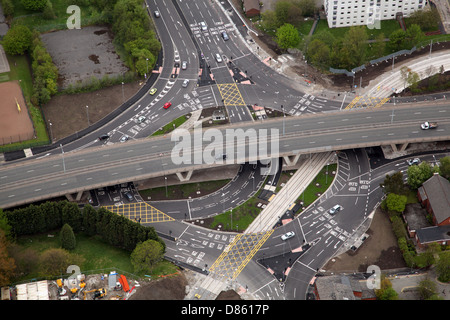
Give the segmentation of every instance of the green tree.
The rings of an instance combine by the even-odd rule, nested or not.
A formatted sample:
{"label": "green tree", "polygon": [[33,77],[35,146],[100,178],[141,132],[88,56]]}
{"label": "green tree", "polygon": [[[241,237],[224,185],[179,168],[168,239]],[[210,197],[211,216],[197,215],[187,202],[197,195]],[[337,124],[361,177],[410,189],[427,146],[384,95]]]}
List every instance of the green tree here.
{"label": "green tree", "polygon": [[418,44],[425,39],[425,35],[417,24],[412,24],[412,25],[408,27],[405,34],[404,43],[404,47],[408,49],[410,49]]}
{"label": "green tree", "polygon": [[403,181],[403,175],[401,171],[400,171],[390,175],[386,175],[386,176],[383,182],[380,186],[382,187],[385,194],[394,193],[400,195],[405,195],[408,191]]}
{"label": "green tree", "polygon": [[398,51],[404,49],[405,40],[406,36],[406,32],[402,29],[399,29],[392,32],[389,37],[389,41],[388,46],[393,52]]}
{"label": "green tree", "polygon": [[280,26],[288,22],[288,18],[290,9],[291,9],[292,3],[289,1],[280,0],[275,3],[275,7],[274,9],[275,15]]}
{"label": "green tree", "polygon": [[419,282],[418,290],[423,300],[428,300],[437,294],[437,288],[436,283],[429,279],[424,279]]}
{"label": "green tree", "polygon": [[62,209],[62,223],[66,224],[66,223],[70,225],[75,233],[81,231],[82,219],[82,214],[76,203],[70,202],[66,202]]}
{"label": "green tree", "polygon": [[60,242],[63,249],[70,250],[74,250],[76,246],[76,239],[73,230],[70,225],[66,224],[64,224],[60,232]]}
{"label": "green tree", "polygon": [[440,162],[439,168],[442,176],[447,179],[450,179],[450,156],[446,156],[446,157],[441,158],[439,162]]}
{"label": "green tree", "polygon": [[5,232],[0,228],[0,287],[2,287],[10,284],[10,281],[14,274],[15,268],[16,268],[14,259],[9,256],[7,248],[8,244],[8,241],[5,235]]}
{"label": "green tree", "polygon": [[276,33],[276,37],[277,39],[276,41],[278,45],[281,49],[286,50],[289,48],[294,48],[298,45],[300,41],[300,37],[298,32],[297,30],[293,25],[289,24],[285,24],[279,28]]}
{"label": "green tree", "polygon": [[384,54],[386,46],[385,36],[384,33],[381,33],[376,36],[375,41],[372,45],[372,52],[374,57],[377,58],[384,56]]}
{"label": "green tree", "polygon": [[22,25],[14,25],[6,34],[3,39],[3,46],[6,53],[13,55],[22,55],[30,48],[32,40],[32,33],[30,29],[26,26]]}
{"label": "green tree", "polygon": [[406,204],[407,200],[407,197],[403,195],[398,195],[393,193],[389,193],[387,196],[386,201],[387,207],[389,211],[393,211],[398,213],[402,213],[405,209]]}
{"label": "green tree", "polygon": [[53,276],[63,274],[65,274],[68,266],[70,265],[70,256],[69,252],[63,249],[57,248],[51,248],[53,249],[48,249],[42,253],[39,259],[40,272],[42,276]]}
{"label": "green tree", "polygon": [[398,295],[394,289],[392,288],[392,284],[389,279],[384,276],[383,275],[380,284],[380,289],[375,290],[375,292],[377,299],[382,300],[398,300]]}
{"label": "green tree", "polygon": [[142,272],[147,273],[151,272],[154,265],[158,262],[163,258],[164,250],[163,246],[159,242],[152,240],[148,240],[144,242],[139,244],[138,244],[131,254],[131,263],[133,264],[135,272]]}
{"label": "green tree", "polygon": [[43,11],[47,4],[47,0],[21,0],[22,4],[27,10],[38,11]]}
{"label": "green tree", "polygon": [[318,39],[315,39],[309,43],[307,52],[308,60],[309,61],[316,66],[320,67],[321,68],[326,69],[329,67],[330,59],[330,48],[322,41]]}
{"label": "green tree", "polygon": [[415,189],[419,188],[422,184],[432,176],[433,172],[431,167],[430,164],[425,161],[418,165],[414,165],[409,167],[407,171],[408,177],[407,182],[410,187],[414,189]]}
{"label": "green tree", "polygon": [[438,276],[438,280],[446,283],[450,281],[450,251],[445,251],[440,254],[439,257],[438,261],[436,263],[436,272]]}
{"label": "green tree", "polygon": [[368,37],[365,26],[359,26],[357,27],[350,27],[349,31],[345,35],[343,39],[343,46],[347,48],[349,52],[351,60],[351,66],[356,67],[361,65],[365,63],[367,48],[367,43]]}

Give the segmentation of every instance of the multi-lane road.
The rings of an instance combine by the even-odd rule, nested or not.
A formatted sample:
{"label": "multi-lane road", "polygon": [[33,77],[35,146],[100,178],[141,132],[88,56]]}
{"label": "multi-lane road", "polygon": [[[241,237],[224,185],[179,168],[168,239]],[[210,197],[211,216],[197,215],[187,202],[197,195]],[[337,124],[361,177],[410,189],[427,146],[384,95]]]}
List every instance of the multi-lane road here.
{"label": "multi-lane road", "polygon": [[[342,101],[332,101],[302,92],[301,85],[274,71],[251,51],[241,24],[236,24],[239,18],[226,2],[199,1],[147,0],[149,13],[153,17],[163,48],[163,64],[155,71],[160,74],[153,86],[157,91],[155,95],[145,94],[131,107],[100,129],[73,142],[23,161],[5,164],[0,169],[0,207],[7,208],[52,197],[130,181],[230,164],[241,163],[268,157],[247,153],[262,140],[252,139],[244,143],[246,153],[238,155],[233,141],[227,141],[227,130],[250,129],[257,133],[269,132],[269,141],[276,141],[277,156],[340,150],[338,162],[339,168],[334,184],[320,200],[287,225],[264,234],[244,235],[207,230],[186,224],[180,220],[216,214],[233,206],[254,193],[254,182],[259,187],[265,177],[251,166],[245,165],[239,176],[225,188],[213,195],[191,201],[154,203],[168,218],[152,224],[167,241],[167,256],[174,260],[245,284],[254,295],[261,299],[304,299],[311,278],[336,252],[346,246],[362,224],[370,219],[370,214],[380,200],[382,193],[378,186],[385,174],[399,167],[400,161],[372,170],[363,147],[399,143],[450,139],[449,110],[445,104],[401,105],[370,110],[344,111]],[[190,162],[174,163],[172,152],[176,143],[169,136],[142,140],[170,121],[188,113],[217,105],[225,105],[232,125],[215,128],[215,133],[223,138],[223,150],[233,147],[224,163]],[[247,105],[267,106],[292,115],[273,120],[253,121]],[[423,120],[439,120],[440,125],[437,130],[423,131],[418,127]],[[202,154],[209,143],[204,142],[185,152],[193,159]],[[344,209],[335,217],[326,212],[337,203]],[[280,235],[293,230],[297,236],[286,241],[281,240]],[[106,142],[96,139],[101,133],[110,135]],[[125,134],[132,140],[124,143],[118,142]],[[226,257],[239,252],[240,259]],[[163,109],[165,102],[171,102],[171,108]],[[225,40],[221,32],[226,32],[230,39]],[[240,196],[234,195],[244,184]],[[190,80],[186,88],[182,85],[185,80]],[[281,286],[277,277],[285,278]],[[160,13],[159,17],[154,16],[155,11]]]}

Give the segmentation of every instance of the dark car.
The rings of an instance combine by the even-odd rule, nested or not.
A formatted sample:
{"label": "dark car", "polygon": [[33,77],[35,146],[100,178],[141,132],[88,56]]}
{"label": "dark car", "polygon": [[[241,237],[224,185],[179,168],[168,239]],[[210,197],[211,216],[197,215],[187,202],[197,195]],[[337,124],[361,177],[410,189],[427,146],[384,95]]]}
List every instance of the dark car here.
{"label": "dark car", "polygon": [[101,141],[109,139],[109,135],[107,134],[103,134],[97,138]]}
{"label": "dark car", "polygon": [[131,202],[132,200],[133,202],[133,197],[131,193],[129,192],[127,192],[126,191],[125,196],[127,199],[127,200]]}

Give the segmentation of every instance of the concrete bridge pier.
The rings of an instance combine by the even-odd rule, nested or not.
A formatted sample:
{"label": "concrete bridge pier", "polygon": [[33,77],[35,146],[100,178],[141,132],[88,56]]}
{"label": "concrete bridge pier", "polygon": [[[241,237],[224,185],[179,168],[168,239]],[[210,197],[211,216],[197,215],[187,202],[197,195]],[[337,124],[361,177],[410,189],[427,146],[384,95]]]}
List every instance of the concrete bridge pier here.
{"label": "concrete bridge pier", "polygon": [[295,154],[297,155],[287,156],[283,156],[284,164],[284,166],[289,167],[295,166],[300,158],[301,154]]}
{"label": "concrete bridge pier", "polygon": [[191,179],[193,172],[193,170],[189,170],[191,171],[183,172],[177,172],[176,175],[180,181],[181,182],[189,181]]}
{"label": "concrete bridge pier", "polygon": [[403,144],[398,145],[396,144],[391,144],[391,148],[392,148],[394,152],[403,151],[405,151],[409,144],[410,143],[405,143]]}
{"label": "concrete bridge pier", "polygon": [[80,191],[80,192],[73,194],[66,194],[66,198],[71,202],[75,202],[80,201],[84,193],[84,191]]}

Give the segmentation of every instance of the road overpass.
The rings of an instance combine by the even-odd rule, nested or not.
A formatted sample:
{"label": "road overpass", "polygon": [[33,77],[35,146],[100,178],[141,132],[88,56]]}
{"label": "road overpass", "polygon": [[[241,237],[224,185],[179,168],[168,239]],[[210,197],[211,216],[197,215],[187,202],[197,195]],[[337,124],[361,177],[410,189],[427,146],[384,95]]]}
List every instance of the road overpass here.
{"label": "road overpass", "polygon": [[[80,194],[85,191],[110,185],[174,174],[189,176],[193,171],[214,167],[259,160],[267,160],[274,156],[285,157],[286,162],[295,162],[299,155],[384,145],[404,145],[410,143],[450,140],[450,110],[447,104],[434,103],[377,109],[370,109],[305,115],[301,117],[285,117],[262,121],[255,121],[244,129],[246,133],[251,129],[258,133],[265,130],[268,134],[267,152],[250,155],[248,151],[259,148],[258,139],[245,139],[245,154],[238,154],[239,143],[224,138],[223,149],[234,149],[234,154],[227,154],[227,160],[210,163],[206,161],[175,164],[173,161],[172,152],[176,144],[169,135],[77,151],[57,155],[43,156],[36,159],[6,164],[0,169],[0,208],[7,208],[70,194]],[[190,151],[190,159],[200,159],[213,144],[205,142],[209,128],[202,132],[203,144],[197,146],[198,140],[192,131],[193,145]],[[214,127],[214,132],[225,137],[234,130],[241,130],[242,124]],[[439,122],[439,128],[432,130],[421,130],[419,126],[425,120]],[[275,154],[271,154],[275,138],[278,143]]]}

